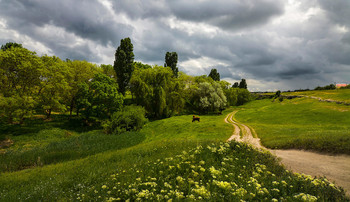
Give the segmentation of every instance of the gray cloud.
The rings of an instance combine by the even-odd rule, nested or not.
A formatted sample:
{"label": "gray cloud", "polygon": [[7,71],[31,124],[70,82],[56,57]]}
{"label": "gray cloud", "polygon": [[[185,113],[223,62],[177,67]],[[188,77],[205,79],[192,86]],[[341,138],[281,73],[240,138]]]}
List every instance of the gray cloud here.
{"label": "gray cloud", "polygon": [[[130,37],[134,45],[135,59],[146,63],[163,65],[165,53],[169,51],[176,51],[179,56],[179,69],[194,75],[209,74],[211,68],[217,68],[222,78],[239,81],[242,77],[252,81],[251,89],[262,90],[284,88],[283,90],[311,87],[326,85],[335,81],[343,81],[349,78],[350,58],[350,2],[341,0],[328,1],[324,0],[318,1],[314,0],[295,2],[267,0],[220,0],[216,1],[202,0],[189,1],[185,0],[174,1],[170,0],[125,0],[115,1],[105,0],[113,6],[109,8],[98,0],[80,1],[63,0],[59,1],[48,0],[44,1],[34,0],[26,1],[22,0],[0,1],[0,42],[17,41],[34,44],[39,43],[46,47],[47,51],[62,58],[83,59],[93,62],[113,64],[114,52],[122,38]],[[111,53],[110,56],[100,55],[104,53]]]}
{"label": "gray cloud", "polygon": [[68,0],[52,1],[43,1],[37,0],[25,1],[16,0],[12,1],[2,1],[0,9],[1,15],[6,17],[9,26],[15,29],[25,32],[24,28],[34,26],[41,27],[47,24],[51,24],[63,28],[69,32],[73,33],[80,37],[98,41],[105,45],[109,42],[115,45],[119,42],[120,38],[131,35],[131,26],[114,22],[103,5],[94,1],[73,2]]}
{"label": "gray cloud", "polygon": [[279,15],[283,12],[283,6],[280,2],[276,1],[253,0],[243,1],[227,1],[223,0],[213,1],[193,1],[182,0],[178,1],[170,1],[170,8],[175,16],[181,19],[198,22],[206,22],[224,29],[236,29],[248,27],[264,23],[269,20],[272,16]]}

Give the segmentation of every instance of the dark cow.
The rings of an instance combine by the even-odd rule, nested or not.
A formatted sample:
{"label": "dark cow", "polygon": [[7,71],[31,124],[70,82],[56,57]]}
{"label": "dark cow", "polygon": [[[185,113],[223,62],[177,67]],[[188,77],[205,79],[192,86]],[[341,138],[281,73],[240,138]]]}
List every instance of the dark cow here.
{"label": "dark cow", "polygon": [[192,122],[196,121],[200,122],[200,117],[195,117],[195,115],[193,115],[193,119]]}

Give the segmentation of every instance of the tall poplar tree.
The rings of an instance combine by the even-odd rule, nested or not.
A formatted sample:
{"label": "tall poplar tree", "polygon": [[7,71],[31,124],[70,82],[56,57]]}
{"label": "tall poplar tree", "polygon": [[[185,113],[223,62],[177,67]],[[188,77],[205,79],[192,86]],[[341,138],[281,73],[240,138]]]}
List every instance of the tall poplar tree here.
{"label": "tall poplar tree", "polygon": [[211,71],[209,75],[207,76],[211,77],[214,81],[220,81],[220,75],[218,71],[216,70],[218,69],[211,69]]}
{"label": "tall poplar tree", "polygon": [[241,79],[240,83],[239,84],[239,88],[246,89],[247,89],[247,84],[245,79]]}
{"label": "tall poplar tree", "polygon": [[177,65],[178,60],[178,56],[176,52],[167,52],[165,56],[165,62],[164,67],[169,67],[171,68],[173,72],[175,77],[178,77],[178,71],[179,73]]}
{"label": "tall poplar tree", "polygon": [[120,45],[117,49],[115,54],[114,69],[116,73],[118,86],[119,86],[119,90],[124,96],[128,85],[132,75],[132,73],[134,70],[134,66],[133,64],[134,60],[133,45],[131,42],[130,38],[124,38],[126,39],[122,39]]}

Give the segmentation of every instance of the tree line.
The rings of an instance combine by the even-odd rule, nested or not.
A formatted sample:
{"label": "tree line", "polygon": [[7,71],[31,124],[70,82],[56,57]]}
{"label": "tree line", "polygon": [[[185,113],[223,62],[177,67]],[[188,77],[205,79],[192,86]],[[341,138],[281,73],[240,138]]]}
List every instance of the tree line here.
{"label": "tree line", "polygon": [[[124,38],[115,52],[115,60],[113,65],[97,65],[86,61],[72,60],[62,60],[58,57],[45,55],[40,56],[16,43],[8,43],[2,46],[0,52],[0,116],[9,123],[23,123],[24,118],[30,118],[35,114],[45,114],[47,118],[51,117],[52,112],[67,113],[81,117],[87,121],[100,123],[106,120],[115,125],[129,125],[124,121],[119,122],[111,121],[111,117],[128,117],[119,113],[140,114],[149,118],[156,119],[168,117],[180,114],[221,112],[226,106],[240,105],[250,100],[250,96],[245,79],[232,85],[225,81],[220,81],[220,75],[216,69],[212,69],[209,75],[191,76],[179,71],[177,66],[178,56],[176,52],[166,52],[164,67],[155,65],[153,66],[134,61],[133,45],[130,38]],[[134,106],[124,107],[131,104],[139,107]],[[120,115],[112,115],[118,112]],[[135,112],[136,107],[139,113]]]}

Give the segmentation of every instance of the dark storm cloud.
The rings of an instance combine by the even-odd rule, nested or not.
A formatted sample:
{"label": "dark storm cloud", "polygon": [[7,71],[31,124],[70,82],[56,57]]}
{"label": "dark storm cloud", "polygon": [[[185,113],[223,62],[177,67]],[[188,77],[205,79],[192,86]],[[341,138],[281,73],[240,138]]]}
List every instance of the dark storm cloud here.
{"label": "dark storm cloud", "polygon": [[112,1],[113,5],[113,9],[118,13],[124,13],[128,16],[133,19],[143,19],[152,18],[154,19],[166,16],[170,15],[169,14],[169,9],[167,3],[167,2],[159,0],[120,0],[116,1]]}
{"label": "dark storm cloud", "polygon": [[0,15],[5,16],[8,21],[8,25],[12,28],[20,30],[25,33],[27,31],[23,28],[30,26],[34,26],[41,27],[47,24],[51,24],[60,27],[81,37],[101,42],[106,45],[109,42],[116,45],[120,38],[127,36],[131,34],[131,26],[120,24],[114,22],[103,5],[95,1],[79,1],[79,2],[67,0],[53,1],[44,1],[36,0],[26,1],[14,0],[12,1],[1,1]]}
{"label": "dark storm cloud", "polygon": [[350,26],[350,1],[345,0],[331,0],[333,1],[325,0],[319,0],[320,4],[324,10],[326,10],[328,15],[333,22],[338,23],[342,25]]}
{"label": "dark storm cloud", "polygon": [[224,0],[212,1],[194,1],[180,0],[178,1],[169,1],[170,8],[174,15],[179,18],[190,21],[201,22],[206,22],[212,25],[217,26],[224,29],[235,29],[244,28],[256,25],[262,24],[268,21],[272,16],[279,15],[283,12],[283,5],[278,1],[251,0],[241,1],[228,1]]}
{"label": "dark storm cloud", "polygon": [[[292,89],[326,85],[337,80],[345,80],[349,76],[350,60],[350,1],[336,0],[332,1],[322,0],[299,1],[267,0],[220,0],[216,1],[202,0],[189,1],[185,0],[123,0],[113,1],[107,0],[63,1],[16,0],[8,1],[0,0],[0,42],[15,41],[16,39],[31,40],[33,48],[38,43],[46,47],[48,51],[62,58],[83,59],[94,62],[112,64],[114,59],[113,53],[119,45],[120,39],[130,37],[134,46],[135,59],[149,64],[163,65],[166,51],[178,53],[180,70],[193,75],[208,75],[212,68],[217,68],[222,77],[237,81],[243,78],[252,80],[263,89],[285,88]],[[257,85],[253,89],[260,89]],[[18,35],[11,36],[12,32]]]}

